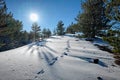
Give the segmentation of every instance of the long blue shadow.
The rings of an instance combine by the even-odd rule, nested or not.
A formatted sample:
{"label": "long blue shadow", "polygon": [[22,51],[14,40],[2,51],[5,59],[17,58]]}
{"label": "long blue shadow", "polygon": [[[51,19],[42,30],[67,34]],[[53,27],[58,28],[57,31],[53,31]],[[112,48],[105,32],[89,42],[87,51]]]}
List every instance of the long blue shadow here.
{"label": "long blue shadow", "polygon": [[[92,58],[80,56],[76,56],[70,55],[72,57],[79,58],[86,61],[90,63],[94,63],[93,60],[95,59]],[[102,66],[103,67],[108,67],[105,63],[99,60],[98,65]]]}

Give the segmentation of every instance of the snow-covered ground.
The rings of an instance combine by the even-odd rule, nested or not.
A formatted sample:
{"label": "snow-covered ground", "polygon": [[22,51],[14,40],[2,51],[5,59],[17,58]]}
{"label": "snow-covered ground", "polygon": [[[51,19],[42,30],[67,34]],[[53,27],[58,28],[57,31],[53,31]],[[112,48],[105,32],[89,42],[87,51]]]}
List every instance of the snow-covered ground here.
{"label": "snow-covered ground", "polygon": [[[50,38],[43,42],[34,43],[15,49],[3,52],[0,52],[0,80],[120,80],[120,67],[114,64],[114,60],[113,55],[107,52],[103,51],[100,50],[91,43],[87,41],[81,40],[73,37],[63,36],[54,36]],[[93,59],[98,59],[100,60],[98,64],[94,64],[93,61]]]}

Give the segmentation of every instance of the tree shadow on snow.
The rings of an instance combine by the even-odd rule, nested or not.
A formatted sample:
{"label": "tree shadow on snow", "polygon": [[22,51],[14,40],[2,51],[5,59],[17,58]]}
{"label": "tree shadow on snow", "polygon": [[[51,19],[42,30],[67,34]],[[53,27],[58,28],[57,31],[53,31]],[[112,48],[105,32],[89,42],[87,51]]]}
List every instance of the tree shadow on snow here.
{"label": "tree shadow on snow", "polygon": [[48,46],[44,46],[47,48],[51,51],[55,53],[58,53],[56,51]]}
{"label": "tree shadow on snow", "polygon": [[49,38],[56,39],[60,39],[62,38],[56,37],[51,37]]}
{"label": "tree shadow on snow", "polygon": [[70,48],[70,43],[68,39],[67,43],[67,47]]}
{"label": "tree shadow on snow", "polygon": [[45,59],[48,64],[48,65],[52,65],[57,61],[58,57],[54,57],[51,53],[47,51],[47,52],[42,51],[42,53]]}
{"label": "tree shadow on snow", "polygon": [[[28,51],[33,52],[33,48],[32,50],[33,45],[36,45],[34,44],[29,44],[28,43],[27,48],[24,52],[25,53],[29,52]],[[31,50],[32,51],[30,51],[30,50]]]}
{"label": "tree shadow on snow", "polygon": [[[83,57],[79,56],[77,56],[69,55],[72,57],[78,58],[86,61],[90,63],[94,63],[95,65],[94,60],[93,58],[85,57],[81,56]],[[105,63],[99,60],[98,65],[102,66],[103,67],[108,67]]]}

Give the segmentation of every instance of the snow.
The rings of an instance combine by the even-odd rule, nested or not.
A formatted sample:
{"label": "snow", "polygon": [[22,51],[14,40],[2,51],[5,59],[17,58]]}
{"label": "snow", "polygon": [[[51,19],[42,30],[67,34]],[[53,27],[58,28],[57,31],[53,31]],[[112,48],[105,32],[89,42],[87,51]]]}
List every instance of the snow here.
{"label": "snow", "polygon": [[103,40],[99,37],[96,37],[93,42],[94,45],[104,47],[108,48],[109,50],[113,50],[115,48],[112,46],[107,42]]}
{"label": "snow", "polygon": [[[114,61],[113,55],[107,52],[100,50],[90,42],[83,40],[78,39],[73,37],[65,36],[52,36],[51,38],[44,40],[46,41],[34,43],[18,48],[3,52],[0,52],[0,80],[120,80],[120,67],[115,64]],[[94,58],[95,59],[99,59],[99,63],[97,64],[93,63]]]}

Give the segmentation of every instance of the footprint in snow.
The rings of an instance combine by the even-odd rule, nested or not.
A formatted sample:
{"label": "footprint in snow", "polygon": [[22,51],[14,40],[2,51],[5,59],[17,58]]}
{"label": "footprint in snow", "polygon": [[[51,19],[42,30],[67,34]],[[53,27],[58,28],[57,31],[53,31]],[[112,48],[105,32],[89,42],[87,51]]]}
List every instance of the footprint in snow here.
{"label": "footprint in snow", "polygon": [[60,56],[63,57],[64,57],[65,54],[67,56],[69,54],[65,52]]}
{"label": "footprint in snow", "polygon": [[38,76],[35,76],[36,79]]}
{"label": "footprint in snow", "polygon": [[51,60],[57,60],[59,58],[57,57],[56,57]]}
{"label": "footprint in snow", "polygon": [[58,59],[58,57],[53,58],[52,60],[49,64],[49,65],[53,65]]}
{"label": "footprint in snow", "polygon": [[100,77],[97,77],[98,80],[104,80]]}
{"label": "footprint in snow", "polygon": [[65,51],[64,54],[64,55],[68,55]]}
{"label": "footprint in snow", "polygon": [[42,70],[41,70],[36,74],[43,74],[45,72],[42,68]]}

